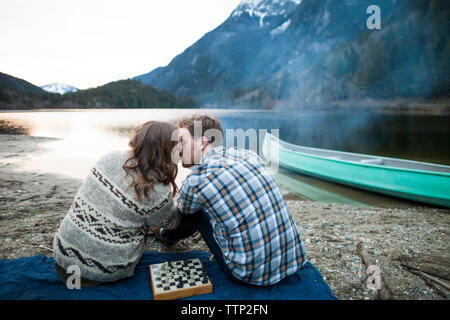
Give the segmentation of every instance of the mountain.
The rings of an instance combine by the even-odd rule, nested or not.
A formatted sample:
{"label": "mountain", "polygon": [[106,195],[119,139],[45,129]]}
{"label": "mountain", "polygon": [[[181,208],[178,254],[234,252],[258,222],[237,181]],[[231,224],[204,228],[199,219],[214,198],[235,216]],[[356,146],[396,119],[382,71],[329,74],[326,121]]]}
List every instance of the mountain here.
{"label": "mountain", "polygon": [[40,88],[26,81],[6,74],[0,73],[0,110],[19,109],[62,108],[173,108],[194,107],[196,103],[192,98],[173,95],[164,90],[157,90],[151,86],[145,85],[135,80],[128,79],[111,82],[99,87],[76,91],[63,94],[47,92]]}
{"label": "mountain", "polygon": [[0,89],[1,87],[5,88],[9,88],[20,92],[37,93],[42,93],[45,91],[39,87],[28,82],[22,79],[14,77],[10,75],[3,73],[0,72]]}
{"label": "mountain", "polygon": [[151,86],[143,84],[136,80],[129,79],[125,80],[121,80],[108,83],[102,86],[65,94],[65,99],[64,104],[71,105],[81,108],[143,108],[148,107],[161,108],[192,107],[195,103],[191,98],[187,97],[173,95],[164,90],[159,91]]}
{"label": "mountain", "polygon": [[64,83],[53,83],[45,85],[39,87],[48,92],[61,94],[65,94],[65,93],[78,91],[79,89]]}
{"label": "mountain", "polygon": [[450,50],[450,2],[446,0],[410,0],[406,1],[386,0],[377,3],[381,11],[381,30],[369,30],[365,24],[370,15],[365,10],[375,2],[371,0],[247,0],[241,2],[224,23],[206,34],[165,66],[133,78],[160,90],[164,89],[174,94],[194,97],[204,105],[270,108],[288,106],[325,105],[337,101],[356,101],[360,99],[430,98],[450,96],[449,70]]}
{"label": "mountain", "polygon": [[301,0],[280,0],[276,1],[272,0],[245,0],[241,1],[237,8],[232,12],[231,17],[239,17],[243,15],[247,15],[252,18],[255,17],[259,19],[259,23],[262,28],[265,22],[268,23],[267,19],[264,21],[266,18],[270,19],[277,16],[286,16],[297,6],[303,1]]}

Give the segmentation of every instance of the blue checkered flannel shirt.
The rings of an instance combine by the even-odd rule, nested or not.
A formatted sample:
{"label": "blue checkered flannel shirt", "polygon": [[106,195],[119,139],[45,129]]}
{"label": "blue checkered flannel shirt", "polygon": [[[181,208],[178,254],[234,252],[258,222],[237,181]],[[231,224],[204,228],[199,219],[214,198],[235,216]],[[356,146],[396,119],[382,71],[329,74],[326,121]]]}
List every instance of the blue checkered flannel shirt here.
{"label": "blue checkered flannel shirt", "polygon": [[269,174],[261,158],[254,151],[236,148],[226,149],[223,145],[214,148],[202,158],[200,164],[193,167],[191,172],[182,185],[177,204],[181,214],[191,214],[203,208],[208,213],[214,237],[222,251],[226,264],[233,275],[245,282],[257,285],[273,285],[285,277],[297,271],[306,261],[306,252],[298,229],[294,222],[289,209],[279,188]]}

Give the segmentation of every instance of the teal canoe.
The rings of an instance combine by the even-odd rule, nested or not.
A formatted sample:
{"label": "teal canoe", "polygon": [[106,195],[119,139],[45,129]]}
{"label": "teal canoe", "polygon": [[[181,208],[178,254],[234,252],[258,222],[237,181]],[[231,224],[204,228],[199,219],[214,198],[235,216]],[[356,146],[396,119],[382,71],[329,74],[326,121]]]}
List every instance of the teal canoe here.
{"label": "teal canoe", "polygon": [[262,153],[266,159],[283,167],[319,178],[371,191],[443,207],[450,208],[450,166],[424,162],[346,152],[300,146],[285,142],[267,132],[264,139]]}

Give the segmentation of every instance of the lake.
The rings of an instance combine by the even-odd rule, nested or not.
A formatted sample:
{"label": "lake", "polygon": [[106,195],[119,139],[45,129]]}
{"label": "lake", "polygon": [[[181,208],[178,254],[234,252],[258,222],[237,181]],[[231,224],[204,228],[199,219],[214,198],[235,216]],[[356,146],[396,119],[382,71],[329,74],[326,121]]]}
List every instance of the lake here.
{"label": "lake", "polygon": [[[216,115],[221,121],[224,129],[241,129],[245,131],[265,129],[269,132],[278,128],[280,138],[289,142],[306,146],[393,157],[450,165],[450,116],[428,115],[396,115],[376,113],[311,112],[209,109],[106,109],[84,110],[56,110],[12,111],[0,112],[0,133],[18,133],[57,139],[41,144],[46,151],[37,155],[21,164],[21,170],[28,170],[63,174],[83,179],[97,159],[108,151],[127,148],[128,139],[133,129],[148,120],[156,120],[174,122],[182,116],[198,113],[206,113]],[[282,169],[276,174],[279,182],[292,193],[304,198],[313,198],[308,193],[311,188],[322,190],[321,198],[312,200],[332,200],[347,203],[360,203],[364,205],[390,204],[395,205],[411,204],[409,202],[338,185],[312,178],[287,170]],[[178,185],[190,171],[182,169],[177,180]]]}

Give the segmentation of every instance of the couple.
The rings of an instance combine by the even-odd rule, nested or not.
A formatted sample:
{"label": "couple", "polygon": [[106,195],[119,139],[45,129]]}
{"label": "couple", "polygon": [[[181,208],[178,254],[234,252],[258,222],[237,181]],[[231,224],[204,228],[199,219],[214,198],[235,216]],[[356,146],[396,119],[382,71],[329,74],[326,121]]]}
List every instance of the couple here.
{"label": "couple", "polygon": [[[158,238],[167,242],[174,242],[190,236],[199,231],[224,273],[232,280],[239,283],[260,286],[272,285],[300,269],[306,261],[305,250],[300,235],[280,190],[268,173],[260,157],[252,151],[235,148],[227,149],[204,132],[214,130],[224,135],[218,118],[204,115],[196,115],[179,120],[177,126],[165,122],[151,121],[144,124],[134,132],[129,142],[130,151],[108,153],[97,162],[75,196],[74,201],[56,233],[53,246],[56,270],[64,284],[71,273],[65,273],[68,267],[75,265],[80,269],[81,286],[92,286],[132,276],[144,250],[146,234],[150,228]],[[191,171],[178,192],[175,182],[179,158],[184,167],[190,167]],[[178,135],[178,141],[173,141],[174,130]],[[201,125],[200,135],[193,127]]]}

